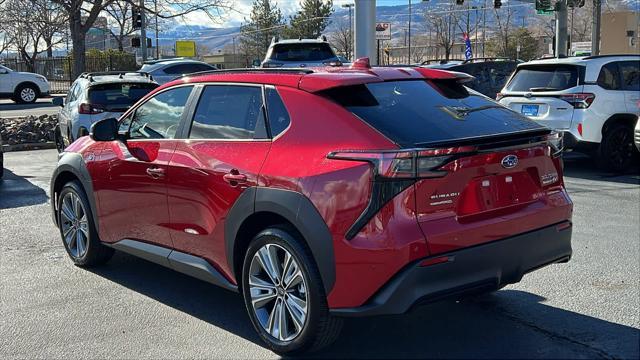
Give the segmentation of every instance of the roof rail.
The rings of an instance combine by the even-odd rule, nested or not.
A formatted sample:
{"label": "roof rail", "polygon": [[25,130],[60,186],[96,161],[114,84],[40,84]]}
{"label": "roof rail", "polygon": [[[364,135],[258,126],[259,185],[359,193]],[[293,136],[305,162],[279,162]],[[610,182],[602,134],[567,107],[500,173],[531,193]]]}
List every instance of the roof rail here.
{"label": "roof rail", "polygon": [[136,71],[105,71],[103,72],[85,72],[80,75],[79,78],[86,78],[93,82],[93,77],[97,76],[101,76],[118,75],[121,79],[126,75],[136,75],[145,77],[151,80],[152,78],[150,74],[146,72]]}
{"label": "roof rail", "polygon": [[584,59],[593,59],[611,57],[639,57],[640,55],[638,54],[605,54],[603,55],[593,55],[585,57]]}
{"label": "roof rail", "polygon": [[238,68],[234,69],[212,70],[185,74],[181,77],[187,77],[207,75],[229,74],[238,73],[269,73],[292,74],[300,74],[302,75],[314,73],[314,71],[310,69],[298,68],[288,68],[284,69],[280,68]]}
{"label": "roof rail", "polygon": [[191,60],[190,58],[182,57],[174,57],[172,58],[165,58],[161,59],[149,60],[146,61],[142,64],[147,64],[149,65],[167,61],[180,60]]}

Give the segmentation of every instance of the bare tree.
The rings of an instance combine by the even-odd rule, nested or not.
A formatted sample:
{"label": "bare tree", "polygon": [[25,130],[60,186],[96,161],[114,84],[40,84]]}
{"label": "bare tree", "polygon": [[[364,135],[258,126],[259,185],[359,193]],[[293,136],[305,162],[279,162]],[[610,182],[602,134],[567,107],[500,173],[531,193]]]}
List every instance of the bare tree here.
{"label": "bare tree", "polygon": [[427,26],[433,34],[433,42],[438,49],[442,49],[444,51],[445,59],[449,59],[458,33],[460,18],[459,12],[454,12],[454,6],[452,2],[447,11],[435,13],[426,13],[425,18]]}
{"label": "bare tree", "polygon": [[353,44],[351,34],[351,28],[348,21],[340,17],[336,22],[336,30],[330,34],[331,42],[336,48],[337,52],[346,58],[351,60],[353,49],[352,50]]}
{"label": "bare tree", "polygon": [[135,32],[133,25],[133,12],[131,3],[127,1],[117,0],[105,7],[105,13],[108,14],[108,20],[111,26],[109,26],[109,31],[116,41],[119,51],[124,51],[124,42],[126,38]]}
{"label": "bare tree", "polygon": [[428,41],[428,37],[420,35],[412,36],[411,41],[411,62],[415,64],[416,63],[418,64],[424,61],[428,54],[428,48],[429,46]]}
{"label": "bare tree", "polygon": [[[89,30],[94,24],[99,15],[109,6],[117,0],[51,0],[59,4],[67,11],[69,18],[69,26],[73,48],[73,75],[77,76],[84,71],[85,67],[86,35]],[[181,17],[196,12],[204,12],[212,19],[219,19],[221,15],[220,9],[231,9],[228,0],[158,0],[141,3],[135,0],[123,0],[135,5],[144,5],[144,10],[147,15],[154,15],[164,19]]]}
{"label": "bare tree", "polygon": [[496,36],[495,40],[496,46],[495,52],[496,50],[498,56],[515,57],[516,54],[509,54],[510,45],[510,41],[513,40],[512,34],[513,26],[514,10],[511,8],[505,8],[503,9],[494,9],[496,32]]}
{"label": "bare tree", "polygon": [[11,47],[13,43],[13,39],[8,31],[11,25],[8,19],[7,4],[6,0],[0,0],[0,56]]}

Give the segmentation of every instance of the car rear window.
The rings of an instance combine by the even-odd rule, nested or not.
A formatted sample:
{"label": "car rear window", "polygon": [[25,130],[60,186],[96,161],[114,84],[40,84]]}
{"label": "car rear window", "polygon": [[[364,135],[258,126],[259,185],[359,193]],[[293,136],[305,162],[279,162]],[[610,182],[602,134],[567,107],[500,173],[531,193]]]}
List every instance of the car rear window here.
{"label": "car rear window", "polygon": [[296,43],[294,44],[278,44],[274,45],[270,54],[269,59],[281,61],[321,61],[335,58],[335,55],[328,44],[324,43]]}
{"label": "car rear window", "polygon": [[157,87],[158,85],[154,83],[111,83],[109,84],[102,84],[91,86],[88,92],[89,102],[96,105],[102,105],[107,111],[124,111],[148,93]]}
{"label": "car rear window", "polygon": [[579,81],[579,74],[578,67],[573,65],[535,65],[531,66],[523,66],[518,68],[515,74],[505,89],[511,91],[524,91],[528,92],[543,91],[558,91],[568,89],[577,86]]}
{"label": "car rear window", "polygon": [[499,136],[512,133],[545,129],[540,125],[484,97],[468,92],[465,87],[451,80],[429,81],[415,80],[413,81],[393,81],[335,88],[324,92],[325,96],[340,104],[402,147],[426,146],[447,143],[454,143],[476,137]]}

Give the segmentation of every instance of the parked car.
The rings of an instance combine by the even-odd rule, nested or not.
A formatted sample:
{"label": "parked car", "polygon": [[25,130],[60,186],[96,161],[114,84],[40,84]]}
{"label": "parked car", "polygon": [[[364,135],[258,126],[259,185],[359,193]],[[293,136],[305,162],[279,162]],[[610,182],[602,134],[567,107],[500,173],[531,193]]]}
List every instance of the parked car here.
{"label": "parked car", "polygon": [[633,131],[640,113],[640,55],[604,55],[600,56],[576,57],[537,60],[517,65],[517,70],[497,97],[500,103],[538,122],[558,131],[564,132],[565,143],[567,147],[592,154],[602,169],[617,171],[624,171],[630,168],[638,154],[633,144]]}
{"label": "parked car", "polygon": [[339,335],[342,317],[399,314],[424,301],[496,290],[547,264],[568,261],[571,255],[572,204],[564,187],[558,134],[490,100],[468,92],[458,81],[467,80],[469,75],[419,68],[371,68],[367,58],[358,60],[350,68],[312,69],[242,69],[189,77],[162,86],[137,103],[118,120],[106,119],[93,125],[90,136],[75,141],[60,158],[51,182],[53,217],[72,262],[85,268],[107,262],[115,249],[128,252],[242,294],[251,322],[267,347],[280,354],[298,353],[327,345]]}
{"label": "parked car", "polygon": [[65,147],[80,137],[88,135],[92,124],[102,119],[119,117],[137,101],[159,85],[152,80],[149,74],[138,72],[95,72],[82,74],[71,86],[65,101],[61,98],[54,98],[54,104],[61,106],[58,115],[58,127],[56,131],[56,145],[59,152],[63,151]]}
{"label": "parked car", "polygon": [[50,87],[48,81],[44,76],[34,73],[13,71],[7,67],[0,65],[0,98],[9,98],[18,103],[33,103],[39,98],[48,96]]}
{"label": "parked car", "polygon": [[521,61],[507,58],[474,58],[463,61],[450,61],[438,64],[422,65],[429,68],[442,69],[466,73],[472,75],[474,79],[465,85],[493,99],[496,98],[497,93],[502,89],[509,78]]}
{"label": "parked car", "polygon": [[200,61],[184,58],[174,58],[170,59],[162,59],[145,62],[141,68],[140,71],[150,74],[157,83],[161,85],[187,74],[214,70],[218,69],[214,66]]}
{"label": "parked car", "polygon": [[262,68],[290,68],[313,67],[322,67],[331,64],[341,64],[339,59],[327,41],[325,36],[318,39],[297,39],[281,40],[275,37],[272,40],[265,57],[261,65]]}

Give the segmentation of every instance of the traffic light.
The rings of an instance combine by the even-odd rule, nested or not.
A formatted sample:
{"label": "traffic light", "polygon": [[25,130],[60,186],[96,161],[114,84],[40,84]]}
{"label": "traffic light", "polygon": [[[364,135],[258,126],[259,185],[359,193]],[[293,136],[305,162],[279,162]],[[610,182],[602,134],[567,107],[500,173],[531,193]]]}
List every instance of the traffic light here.
{"label": "traffic light", "polygon": [[131,38],[131,47],[135,48],[139,48],[141,45],[140,38],[138,37],[135,37]]}
{"label": "traffic light", "polygon": [[141,9],[135,6],[133,7],[132,8],[132,15],[133,29],[140,29],[142,26],[142,15],[140,10]]}
{"label": "traffic light", "polygon": [[502,5],[502,4],[501,0],[494,0],[494,7],[495,9],[499,9]]}
{"label": "traffic light", "polygon": [[553,5],[551,4],[551,0],[536,0],[535,2],[535,6],[536,10],[541,11],[546,11],[550,9],[553,9]]}
{"label": "traffic light", "polygon": [[567,3],[567,7],[572,8],[578,7],[580,8],[584,6],[585,4],[585,0],[568,0]]}
{"label": "traffic light", "polygon": [[465,0],[456,0],[456,4],[459,5],[463,5],[464,1]]}

